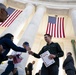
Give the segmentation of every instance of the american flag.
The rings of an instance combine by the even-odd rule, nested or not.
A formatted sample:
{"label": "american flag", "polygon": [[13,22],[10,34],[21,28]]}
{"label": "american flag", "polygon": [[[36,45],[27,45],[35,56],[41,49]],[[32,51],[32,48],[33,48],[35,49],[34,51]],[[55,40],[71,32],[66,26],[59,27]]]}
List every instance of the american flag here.
{"label": "american flag", "polygon": [[22,11],[21,10],[17,10],[9,7],[7,9],[8,14],[8,18],[3,22],[0,23],[0,26],[3,27],[9,27],[12,23],[18,16]]}
{"label": "american flag", "polygon": [[47,29],[46,30],[46,34],[49,34],[56,38],[65,38],[64,27],[64,17],[53,17],[49,16],[48,19]]}

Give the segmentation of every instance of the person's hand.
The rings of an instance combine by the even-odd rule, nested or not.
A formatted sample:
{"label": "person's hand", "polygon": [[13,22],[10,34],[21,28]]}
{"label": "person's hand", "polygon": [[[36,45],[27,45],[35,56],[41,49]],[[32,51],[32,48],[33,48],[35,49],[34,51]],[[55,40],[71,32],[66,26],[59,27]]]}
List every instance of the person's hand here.
{"label": "person's hand", "polygon": [[0,52],[1,54],[3,50],[3,46],[1,45],[0,45]]}
{"label": "person's hand", "polygon": [[12,59],[14,56],[13,55],[9,55],[8,58]]}
{"label": "person's hand", "polygon": [[26,50],[29,51],[32,49],[28,46],[26,46]]}
{"label": "person's hand", "polygon": [[33,55],[34,52],[32,51],[28,51],[29,54]]}
{"label": "person's hand", "polygon": [[27,71],[27,74],[29,74],[29,71]]}
{"label": "person's hand", "polygon": [[17,68],[13,68],[15,69],[12,71],[14,75],[17,71]]}
{"label": "person's hand", "polygon": [[50,54],[48,58],[50,59],[54,59],[56,56],[57,55],[51,54]]}

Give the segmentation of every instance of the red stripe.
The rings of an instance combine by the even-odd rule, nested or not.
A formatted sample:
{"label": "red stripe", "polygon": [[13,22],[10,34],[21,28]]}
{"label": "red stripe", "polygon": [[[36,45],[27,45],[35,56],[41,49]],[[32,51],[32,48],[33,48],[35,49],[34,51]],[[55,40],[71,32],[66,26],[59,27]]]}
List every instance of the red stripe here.
{"label": "red stripe", "polygon": [[17,12],[15,11],[13,15],[8,19],[2,27],[7,27],[8,23],[9,25],[12,19],[13,17],[14,19],[14,17]]}
{"label": "red stripe", "polygon": [[57,37],[57,27],[58,19],[56,19],[56,39]]}
{"label": "red stripe", "polygon": [[49,24],[49,22],[47,25],[46,34],[48,34],[48,30],[49,26],[48,28]]}
{"label": "red stripe", "polygon": [[[64,27],[64,18],[62,17],[58,17],[56,20],[56,24],[48,23],[48,24],[47,28],[46,33],[48,33],[54,37],[61,38],[65,38]],[[49,27],[49,25],[50,25],[50,26]]]}
{"label": "red stripe", "polygon": [[45,33],[49,34],[50,23],[48,23],[47,28],[47,32]]}
{"label": "red stripe", "polygon": [[11,24],[18,16],[22,11],[20,10],[16,10],[6,19],[0,26],[5,27],[9,27]]}
{"label": "red stripe", "polygon": [[53,36],[53,24],[51,24],[51,28],[52,26],[51,31],[51,36]]}
{"label": "red stripe", "polygon": [[50,23],[50,35],[52,35],[52,23]]}
{"label": "red stripe", "polygon": [[51,26],[49,22],[49,35],[51,31],[50,32]]}
{"label": "red stripe", "polygon": [[63,19],[62,21],[63,18],[61,16],[60,20],[61,19],[60,31],[60,37],[63,38],[63,34],[62,23]]}
{"label": "red stripe", "polygon": [[12,17],[9,19],[10,20],[6,22],[5,27],[7,27],[14,21],[16,16],[19,15],[18,11],[16,10]]}
{"label": "red stripe", "polygon": [[54,36],[53,37],[54,30],[53,32],[54,28],[54,24],[52,24],[52,33],[51,31],[53,38]]}
{"label": "red stripe", "polygon": [[58,28],[59,30],[58,26],[59,28],[59,19],[58,17],[57,24],[57,39],[59,37],[58,32]]}
{"label": "red stripe", "polygon": [[60,17],[60,38],[62,38],[61,26],[62,19]]}
{"label": "red stripe", "polygon": [[14,15],[15,11],[2,23],[2,26],[6,24],[12,17]]}
{"label": "red stripe", "polygon": [[21,12],[18,12],[10,22],[11,23],[7,25],[8,28],[11,24],[18,16]]}
{"label": "red stripe", "polygon": [[56,25],[55,23],[54,32],[54,37],[56,37]]}
{"label": "red stripe", "polygon": [[64,19],[63,17],[62,26],[63,32],[63,36],[65,39],[64,27]]}

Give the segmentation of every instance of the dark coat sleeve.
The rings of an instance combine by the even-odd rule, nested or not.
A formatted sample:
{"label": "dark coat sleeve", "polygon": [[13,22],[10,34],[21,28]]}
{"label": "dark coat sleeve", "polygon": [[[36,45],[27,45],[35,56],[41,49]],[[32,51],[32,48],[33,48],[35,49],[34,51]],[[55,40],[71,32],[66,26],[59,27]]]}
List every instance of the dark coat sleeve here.
{"label": "dark coat sleeve", "polygon": [[43,52],[43,48],[45,47],[43,47],[38,54],[34,53],[33,56],[37,58],[40,58],[40,54],[44,53]]}
{"label": "dark coat sleeve", "polygon": [[8,60],[8,56],[3,57],[2,53],[1,55],[0,53],[0,63],[1,65],[2,61],[4,61]]}
{"label": "dark coat sleeve", "polygon": [[16,46],[11,40],[7,39],[6,38],[5,43],[9,48],[11,48],[16,51],[22,52],[26,52],[26,49]]}
{"label": "dark coat sleeve", "polygon": [[57,48],[57,52],[56,57],[61,57],[65,54],[64,53],[61,48],[59,44],[57,43],[56,42]]}

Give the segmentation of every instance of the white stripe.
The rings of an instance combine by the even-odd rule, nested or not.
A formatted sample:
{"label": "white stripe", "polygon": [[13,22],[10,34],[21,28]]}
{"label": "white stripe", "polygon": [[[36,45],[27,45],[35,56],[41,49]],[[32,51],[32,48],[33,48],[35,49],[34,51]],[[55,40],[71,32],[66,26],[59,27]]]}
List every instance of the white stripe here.
{"label": "white stripe", "polygon": [[8,26],[14,17],[17,12],[15,10],[15,13],[13,15],[9,20],[9,21],[6,22],[5,26]]}
{"label": "white stripe", "polygon": [[62,26],[63,22],[63,18],[61,18],[61,36],[63,39],[63,30]]}
{"label": "white stripe", "polygon": [[3,22],[1,26],[4,27],[8,27],[16,18],[21,12],[20,10],[16,10],[5,20],[4,24]]}
{"label": "white stripe", "polygon": [[12,18],[10,22],[7,26],[9,26],[15,19],[16,21],[16,17],[20,14],[20,11],[15,12],[18,14],[15,14],[13,18]]}
{"label": "white stripe", "polygon": [[53,28],[52,32],[53,30],[53,35],[51,36],[55,37],[54,36],[55,24],[53,24]]}
{"label": "white stripe", "polygon": [[50,26],[51,24],[50,31],[50,35],[52,35],[52,26],[53,26],[51,22]]}
{"label": "white stripe", "polygon": [[16,10],[13,15],[10,19],[8,22],[7,20],[7,24],[6,22],[5,26],[9,26],[9,25],[18,13],[18,11]]}
{"label": "white stripe", "polygon": [[49,31],[50,23],[48,23],[48,26],[47,29],[48,27],[47,34],[49,34]]}
{"label": "white stripe", "polygon": [[56,20],[56,39],[57,37],[57,29],[58,17]]}
{"label": "white stripe", "polygon": [[13,15],[15,11],[3,22],[2,25],[3,25],[7,22],[10,17],[12,17],[12,15]]}

